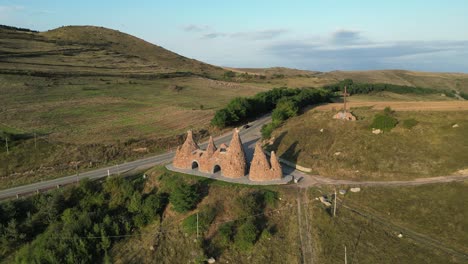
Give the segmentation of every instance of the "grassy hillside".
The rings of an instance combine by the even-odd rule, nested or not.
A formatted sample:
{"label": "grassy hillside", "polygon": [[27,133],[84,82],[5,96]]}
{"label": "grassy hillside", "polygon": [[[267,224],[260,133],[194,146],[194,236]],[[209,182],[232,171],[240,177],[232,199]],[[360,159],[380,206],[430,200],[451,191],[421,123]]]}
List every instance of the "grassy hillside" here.
{"label": "grassy hillside", "polygon": [[86,26],[71,26],[40,33],[27,31],[19,31],[9,28],[0,28],[0,126],[0,137],[3,143],[7,136],[10,141],[8,154],[5,145],[1,143],[0,162],[0,188],[75,172],[75,163],[80,171],[110,163],[141,157],[177,146],[182,134],[188,129],[199,131],[200,136],[206,136],[209,123],[216,110],[224,106],[231,98],[241,95],[249,96],[268,88],[270,84],[228,82],[223,80],[224,69],[186,58],[132,36],[110,29]]}
{"label": "grassy hillside", "polygon": [[[317,196],[330,195],[332,189],[319,187],[306,190],[298,190],[290,187],[256,187],[232,184],[171,172],[159,166],[145,173],[149,177],[109,178],[100,183],[81,182],[79,186],[71,186],[27,198],[0,203],[0,245],[0,263],[31,262],[52,259],[62,263],[74,262],[78,259],[85,259],[89,262],[111,261],[115,263],[162,263],[202,263],[213,256],[219,263],[341,263],[344,258],[344,246],[347,247],[348,263],[465,263],[467,258],[466,236],[462,229],[466,226],[467,212],[464,202],[467,198],[466,182],[412,187],[365,187],[358,193],[349,192],[338,197],[337,217],[331,217],[330,210],[317,200]],[[176,209],[180,186],[190,186],[198,190],[198,198],[189,209],[182,211]],[[243,233],[243,227],[253,223],[252,232]],[[199,231],[197,236],[195,216],[199,213]],[[349,186],[339,186],[345,190]]]}
{"label": "grassy hillside", "polygon": [[330,79],[335,81],[339,80],[350,79],[360,83],[384,83],[422,87],[431,88],[440,88],[466,92],[468,92],[468,74],[464,73],[443,73],[421,72],[401,70],[376,70],[372,71],[335,71],[324,73],[320,77]]}
{"label": "grassy hillside", "polygon": [[[234,69],[235,77],[225,77],[228,70],[187,58],[127,34],[106,28],[89,26],[67,26],[45,32],[37,32],[0,26],[0,140],[9,139],[9,154],[4,144],[0,145],[0,188],[76,172],[76,168],[83,170],[153,154],[175,146],[179,143],[182,133],[188,129],[195,129],[200,136],[207,136],[210,121],[216,110],[224,107],[229,100],[237,96],[249,96],[264,90],[282,86],[295,87],[315,87],[334,82],[341,78],[331,74],[283,68],[259,69]],[[449,87],[453,81],[455,75],[446,77]],[[381,83],[387,79],[377,79]]]}
{"label": "grassy hillside", "polygon": [[[467,168],[468,143],[465,138],[468,133],[468,121],[466,117],[466,111],[448,112],[402,112],[398,111],[393,115],[399,123],[389,132],[377,135],[371,132],[374,116],[382,111],[373,110],[369,107],[350,109],[358,120],[354,122],[348,122],[332,119],[337,110],[325,111],[310,110],[303,115],[291,119],[273,133],[274,143],[269,148],[276,150],[280,156],[304,166],[312,168],[315,173],[332,178],[363,180],[379,180],[410,179],[422,177],[448,175]],[[453,124],[459,125],[454,129]]]}
{"label": "grassy hillside", "polygon": [[155,77],[164,73],[184,72],[216,78],[221,76],[224,70],[174,53],[155,45],[127,34],[117,31],[100,27],[86,26],[67,26],[41,33],[18,31],[6,29],[0,29],[0,39],[2,43],[0,50],[0,70],[4,72],[39,74],[44,72],[54,75],[115,75],[120,76],[124,75],[151,76]]}

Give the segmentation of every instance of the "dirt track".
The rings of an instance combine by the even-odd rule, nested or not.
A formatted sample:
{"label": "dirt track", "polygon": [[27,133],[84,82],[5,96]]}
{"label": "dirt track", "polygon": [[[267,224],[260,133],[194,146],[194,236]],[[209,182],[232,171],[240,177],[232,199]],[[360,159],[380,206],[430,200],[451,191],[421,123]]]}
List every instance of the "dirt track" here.
{"label": "dirt track", "polygon": [[308,175],[298,171],[293,172],[294,177],[303,177],[303,178],[298,185],[301,188],[306,188],[311,186],[324,185],[345,185],[368,186],[410,186],[427,184],[438,183],[444,183],[462,181],[468,180],[468,175],[456,175],[444,176],[425,178],[421,178],[412,180],[404,181],[363,181],[341,180],[333,179],[324,177],[317,175]]}
{"label": "dirt track", "polygon": [[[393,110],[400,111],[468,111],[468,101],[425,101],[403,102],[381,101],[383,102],[348,102],[348,107],[352,108],[355,107],[367,107],[369,106],[376,110],[382,110],[389,105]],[[343,103],[329,103],[331,104],[319,105],[313,109],[325,111],[330,110],[337,110],[343,108]]]}

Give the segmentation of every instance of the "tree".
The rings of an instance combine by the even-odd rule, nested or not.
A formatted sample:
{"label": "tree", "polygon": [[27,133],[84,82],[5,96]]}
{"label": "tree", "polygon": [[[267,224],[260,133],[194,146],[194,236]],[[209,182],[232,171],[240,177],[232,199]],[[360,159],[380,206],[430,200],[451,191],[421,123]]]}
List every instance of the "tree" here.
{"label": "tree", "polygon": [[179,185],[175,188],[175,189],[170,195],[169,199],[173,207],[176,212],[183,213],[193,209],[198,202],[199,198],[199,196],[195,188],[195,186],[191,186],[184,183]]}
{"label": "tree", "polygon": [[244,251],[251,249],[255,243],[256,240],[259,232],[253,221],[254,220],[249,219],[240,226],[238,227],[237,232],[234,239],[235,246],[241,250]]}

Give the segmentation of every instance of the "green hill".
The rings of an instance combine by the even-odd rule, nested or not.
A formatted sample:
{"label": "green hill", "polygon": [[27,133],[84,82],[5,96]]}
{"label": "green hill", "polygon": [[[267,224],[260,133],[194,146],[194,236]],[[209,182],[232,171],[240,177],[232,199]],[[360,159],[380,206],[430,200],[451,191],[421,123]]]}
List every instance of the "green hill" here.
{"label": "green hill", "polygon": [[177,54],[133,36],[118,31],[100,27],[88,26],[67,26],[41,33],[15,30],[8,28],[0,28],[0,39],[3,44],[0,48],[0,70],[4,72],[28,73],[47,72],[52,72],[71,75],[120,75],[124,74],[147,75],[153,75],[183,72],[216,78],[221,76],[224,70]]}

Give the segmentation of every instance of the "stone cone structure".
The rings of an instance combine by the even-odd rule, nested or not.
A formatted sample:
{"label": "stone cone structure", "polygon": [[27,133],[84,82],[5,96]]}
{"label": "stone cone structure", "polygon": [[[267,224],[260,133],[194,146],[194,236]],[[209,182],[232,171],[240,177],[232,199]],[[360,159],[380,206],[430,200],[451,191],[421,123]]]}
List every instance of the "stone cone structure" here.
{"label": "stone cone structure", "polygon": [[185,141],[182,146],[179,146],[176,151],[175,157],[173,163],[175,167],[182,168],[191,168],[193,159],[192,157],[193,153],[200,149],[198,145],[196,143],[193,138],[193,134],[191,130],[187,131],[187,136]]}
{"label": "stone cone structure", "polygon": [[208,145],[205,151],[205,155],[208,157],[210,157],[215,153],[217,149],[216,147],[213,139],[211,135],[209,139]]}
{"label": "stone cone structure", "polygon": [[223,172],[223,176],[231,178],[240,178],[246,175],[247,167],[246,156],[242,144],[239,134],[239,131],[236,129],[234,129],[233,136],[228,149],[227,148],[226,156],[223,160],[221,165]]}
{"label": "stone cone structure", "polygon": [[[247,171],[247,166],[246,155],[239,135],[239,131],[235,129],[229,146],[222,144],[217,148],[212,137],[210,137],[206,150],[200,149],[193,139],[192,131],[188,131],[187,137],[183,145],[177,148],[173,163],[173,167],[181,169],[193,169],[197,168],[200,172],[209,173],[214,173],[221,171],[222,176],[229,178],[241,178],[245,176]],[[281,166],[275,152],[271,152],[270,160],[268,160],[263,150],[260,142],[257,142],[253,159],[251,163],[249,179],[252,181],[264,181],[281,180],[283,175]]]}
{"label": "stone cone structure", "polygon": [[261,146],[261,142],[257,142],[254,153],[253,159],[251,163],[249,177],[250,181],[263,181],[280,180],[282,177],[282,169],[278,159],[274,151],[271,152],[270,162],[268,162],[267,158]]}

